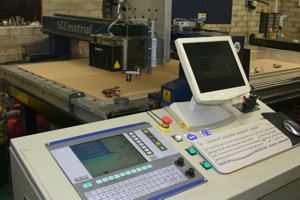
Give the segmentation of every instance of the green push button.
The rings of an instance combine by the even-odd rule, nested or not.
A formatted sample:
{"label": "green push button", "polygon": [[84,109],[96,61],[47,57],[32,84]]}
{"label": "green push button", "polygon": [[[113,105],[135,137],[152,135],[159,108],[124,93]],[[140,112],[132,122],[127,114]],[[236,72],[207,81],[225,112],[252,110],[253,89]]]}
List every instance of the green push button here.
{"label": "green push button", "polygon": [[86,189],[87,188],[92,187],[92,183],[88,182],[89,183],[86,183],[81,186],[84,186],[82,187]]}
{"label": "green push button", "polygon": [[191,155],[193,156],[197,154],[196,149],[193,147],[191,147],[187,149],[187,152]]}
{"label": "green push button", "polygon": [[204,167],[203,168],[207,170],[211,168],[212,167],[210,163],[206,161],[204,161],[200,164]]}

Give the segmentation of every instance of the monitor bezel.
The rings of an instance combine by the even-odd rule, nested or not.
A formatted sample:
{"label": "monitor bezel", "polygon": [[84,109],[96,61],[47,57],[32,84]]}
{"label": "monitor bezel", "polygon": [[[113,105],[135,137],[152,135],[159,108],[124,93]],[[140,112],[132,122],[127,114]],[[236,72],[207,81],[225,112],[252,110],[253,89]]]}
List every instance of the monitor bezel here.
{"label": "monitor bezel", "polygon": [[[191,90],[193,94],[193,97],[197,103],[210,104],[216,104],[223,103],[230,100],[247,93],[250,91],[250,86],[237,53],[230,36],[215,36],[213,37],[207,37],[185,38],[178,38],[175,42],[176,47],[179,58],[184,72]],[[236,87],[219,90],[207,92],[201,92],[195,77],[187,55],[183,45],[189,43],[197,43],[218,42],[222,42],[228,42],[231,52],[235,59],[236,63],[238,67],[244,83],[244,85]]]}

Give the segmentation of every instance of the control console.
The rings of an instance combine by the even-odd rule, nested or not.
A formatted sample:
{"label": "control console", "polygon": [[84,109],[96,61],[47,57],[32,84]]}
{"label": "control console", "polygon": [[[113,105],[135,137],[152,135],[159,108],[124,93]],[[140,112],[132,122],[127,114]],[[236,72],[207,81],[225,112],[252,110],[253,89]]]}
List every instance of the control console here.
{"label": "control console", "polygon": [[162,199],[188,189],[204,183],[207,181],[194,167],[191,163],[187,160],[162,136],[158,130],[146,122],[143,122],[86,134],[47,143],[46,146],[54,158],[82,199],[92,200],[107,199]]}

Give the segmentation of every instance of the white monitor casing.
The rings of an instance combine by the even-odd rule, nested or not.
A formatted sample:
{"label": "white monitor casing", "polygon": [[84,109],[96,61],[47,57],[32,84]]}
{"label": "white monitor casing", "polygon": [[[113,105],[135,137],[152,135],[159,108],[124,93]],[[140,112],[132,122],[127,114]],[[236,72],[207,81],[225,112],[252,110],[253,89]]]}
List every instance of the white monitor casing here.
{"label": "white monitor casing", "polygon": [[[237,53],[235,49],[230,36],[217,36],[215,37],[208,37],[186,38],[180,38],[175,41],[175,43],[180,61],[186,77],[194,98],[197,103],[208,104],[218,104],[232,99],[239,96],[247,93],[250,91],[250,87],[248,81]],[[202,92],[198,85],[194,74],[189,60],[183,45],[189,43],[199,43],[200,46],[202,42],[203,43],[212,42],[218,42],[221,41],[229,42],[231,50],[244,82],[244,85],[242,86],[207,92]],[[220,84],[219,82],[215,84]]]}

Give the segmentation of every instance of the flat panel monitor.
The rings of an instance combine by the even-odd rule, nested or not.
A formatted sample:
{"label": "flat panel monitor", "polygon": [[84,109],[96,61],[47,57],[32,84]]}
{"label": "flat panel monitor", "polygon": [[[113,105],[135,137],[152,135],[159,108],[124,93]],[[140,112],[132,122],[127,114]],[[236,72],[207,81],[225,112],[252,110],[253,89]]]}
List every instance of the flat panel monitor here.
{"label": "flat panel monitor", "polygon": [[186,38],[180,38],[175,41],[176,46],[181,63],[196,102],[210,104],[221,103],[246,93],[250,91],[250,87],[246,76],[233,44],[230,36],[222,36],[218,37],[208,37]]}
{"label": "flat panel monitor", "polygon": [[175,42],[179,58],[193,96],[190,102],[178,102],[172,104],[171,108],[180,119],[189,127],[200,127],[209,128],[224,125],[232,121],[234,117],[228,108],[225,106],[226,102],[249,92],[250,88],[247,78],[244,72],[243,68],[233,44],[230,36],[217,36],[213,37],[179,38]]}

